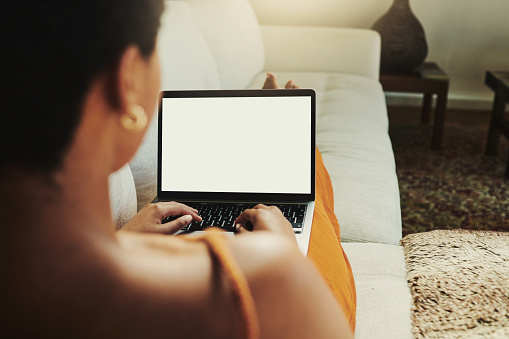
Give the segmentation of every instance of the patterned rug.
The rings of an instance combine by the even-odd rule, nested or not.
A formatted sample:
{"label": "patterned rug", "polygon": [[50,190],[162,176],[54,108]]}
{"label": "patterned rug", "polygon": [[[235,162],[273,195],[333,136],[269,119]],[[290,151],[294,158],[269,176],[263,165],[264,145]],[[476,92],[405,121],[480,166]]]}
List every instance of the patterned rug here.
{"label": "patterned rug", "polygon": [[420,125],[413,126],[391,125],[390,133],[393,144],[400,187],[403,225],[403,234],[431,231],[437,229],[459,229],[509,231],[509,181],[503,178],[509,152],[509,141],[502,136],[498,157],[491,157],[484,155],[487,133],[487,126],[471,127],[450,124],[445,126],[443,147],[441,151],[431,151],[430,147],[432,130],[430,126]]}
{"label": "patterned rug", "polygon": [[408,235],[400,241],[404,249],[407,271],[407,277],[414,303],[412,309],[414,335],[418,338],[509,338],[509,233],[459,230],[438,230],[430,232]]}

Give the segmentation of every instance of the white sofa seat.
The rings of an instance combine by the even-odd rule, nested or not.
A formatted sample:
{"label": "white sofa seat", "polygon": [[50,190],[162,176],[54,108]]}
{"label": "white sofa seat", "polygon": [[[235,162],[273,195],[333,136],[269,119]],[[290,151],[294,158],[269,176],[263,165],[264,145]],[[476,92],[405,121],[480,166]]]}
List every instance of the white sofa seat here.
{"label": "white sofa seat", "polygon": [[357,293],[357,299],[356,338],[375,338],[380,339],[413,338],[410,319],[411,294],[406,281],[406,273],[403,249],[401,246],[378,244],[343,243],[343,247],[352,266]]}

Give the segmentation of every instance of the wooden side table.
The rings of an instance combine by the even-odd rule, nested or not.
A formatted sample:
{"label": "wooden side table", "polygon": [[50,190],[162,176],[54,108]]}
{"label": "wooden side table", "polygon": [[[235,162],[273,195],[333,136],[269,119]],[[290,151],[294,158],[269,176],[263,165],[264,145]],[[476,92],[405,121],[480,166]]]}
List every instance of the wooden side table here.
{"label": "wooden side table", "polygon": [[431,149],[440,149],[442,142],[449,84],[449,79],[447,75],[436,63],[430,62],[426,62],[414,71],[407,73],[380,73],[380,81],[385,92],[419,93],[423,94],[423,99],[421,123],[429,123],[431,116],[431,110],[433,99],[433,95],[437,96]]}
{"label": "wooden side table", "polygon": [[[506,120],[504,115],[506,108],[506,104],[509,103],[509,72],[497,71],[486,71],[485,84],[495,93],[494,98],[489,132],[486,149],[486,154],[492,156],[496,156],[497,154],[501,132],[505,137],[509,138],[509,121]],[[505,178],[509,179],[509,158],[505,174]]]}

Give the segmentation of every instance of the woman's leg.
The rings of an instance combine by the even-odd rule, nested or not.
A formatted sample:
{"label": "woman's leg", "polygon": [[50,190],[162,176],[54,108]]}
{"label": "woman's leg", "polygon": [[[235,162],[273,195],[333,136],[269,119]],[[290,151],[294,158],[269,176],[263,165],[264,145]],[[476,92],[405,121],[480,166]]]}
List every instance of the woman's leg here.
{"label": "woman's leg", "polygon": [[355,328],[356,302],[356,295],[355,284],[350,264],[345,253],[342,248],[340,238],[340,230],[338,221],[334,213],[334,203],[332,185],[321,155],[317,148],[316,153],[316,191],[315,208],[310,243],[307,257],[312,260],[328,284],[342,308],[353,332]]}

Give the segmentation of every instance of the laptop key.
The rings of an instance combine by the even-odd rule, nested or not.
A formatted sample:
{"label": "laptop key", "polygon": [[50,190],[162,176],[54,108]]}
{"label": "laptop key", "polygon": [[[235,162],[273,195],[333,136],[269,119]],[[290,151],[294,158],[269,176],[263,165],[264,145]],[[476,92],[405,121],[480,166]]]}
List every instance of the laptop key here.
{"label": "laptop key", "polygon": [[232,224],[226,224],[224,225],[223,225],[222,229],[224,229],[226,231],[231,232],[235,232],[235,226]]}
{"label": "laptop key", "polygon": [[163,219],[162,219],[161,223],[167,223],[171,221],[173,221],[179,218],[180,217],[182,216],[180,215],[177,215],[173,216],[169,216]]}
{"label": "laptop key", "polygon": [[187,226],[187,231],[190,232],[197,231],[201,230],[203,222],[193,222]]}

